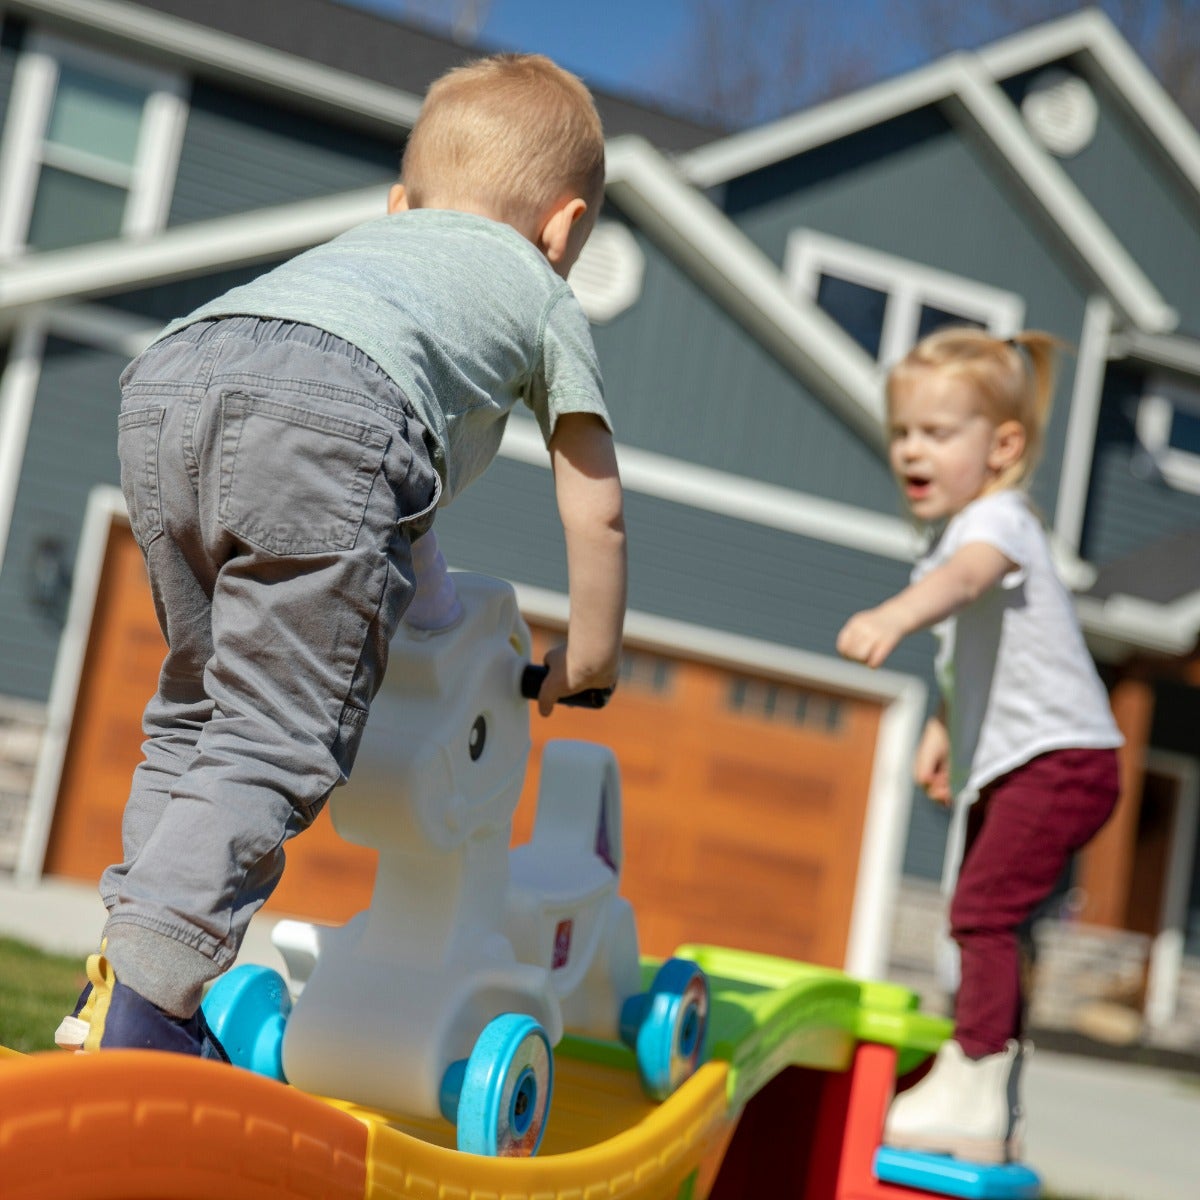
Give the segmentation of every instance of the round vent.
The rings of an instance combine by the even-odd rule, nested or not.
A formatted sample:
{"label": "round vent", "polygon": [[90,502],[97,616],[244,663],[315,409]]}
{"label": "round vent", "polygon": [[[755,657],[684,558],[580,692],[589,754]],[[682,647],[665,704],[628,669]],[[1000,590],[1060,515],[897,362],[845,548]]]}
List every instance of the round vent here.
{"label": "round vent", "polygon": [[1033,81],[1021,104],[1021,112],[1027,128],[1050,152],[1060,157],[1070,157],[1082,151],[1091,141],[1097,129],[1099,109],[1094,93],[1084,79],[1061,69],[1054,68],[1041,73]]}
{"label": "round vent", "polygon": [[626,227],[615,222],[600,222],[589,239],[569,275],[569,283],[590,320],[599,324],[610,320],[630,307],[640,295],[644,271],[644,258],[636,240]]}

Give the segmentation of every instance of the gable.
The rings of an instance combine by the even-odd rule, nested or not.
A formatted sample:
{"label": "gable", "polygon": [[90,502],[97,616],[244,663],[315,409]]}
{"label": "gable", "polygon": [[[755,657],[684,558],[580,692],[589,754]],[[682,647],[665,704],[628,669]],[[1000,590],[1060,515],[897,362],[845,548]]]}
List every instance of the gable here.
{"label": "gable", "polygon": [[[742,231],[782,268],[786,267],[789,238],[808,229],[912,263],[915,268],[933,268],[970,285],[983,285],[1024,299],[1023,325],[1048,329],[1075,346],[1079,341],[1089,289],[1080,271],[1065,260],[1050,225],[1032,219],[1027,200],[1011,179],[936,108],[925,107],[726,183],[723,204]],[[1034,498],[1045,511],[1054,510],[1058,484],[1055,466],[1063,458],[1076,363],[1064,355],[1043,465],[1034,483]]]}
{"label": "gable", "polygon": [[[1083,80],[1095,102],[1095,131],[1079,151],[1059,157],[1057,161],[1177,312],[1179,320],[1177,332],[1200,334],[1200,196],[1170,163],[1163,149],[1136,120],[1116,93],[1100,79],[1087,79],[1071,70],[1072,78]],[[1023,73],[1004,82],[1004,89],[1018,107],[1048,70],[1066,71],[1067,63]]]}

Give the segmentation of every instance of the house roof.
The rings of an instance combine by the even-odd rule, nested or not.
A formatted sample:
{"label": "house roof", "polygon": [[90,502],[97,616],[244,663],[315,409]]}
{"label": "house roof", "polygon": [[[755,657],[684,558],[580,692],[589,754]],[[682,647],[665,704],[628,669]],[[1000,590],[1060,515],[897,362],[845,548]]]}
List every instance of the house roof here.
{"label": "house roof", "polygon": [[[40,26],[68,35],[86,30],[89,43],[127,49],[133,44],[159,61],[206,75],[353,115],[365,122],[393,129],[411,127],[427,86],[444,71],[490,48],[462,44],[410,24],[406,24],[328,0],[4,0],[3,10],[37,19]],[[631,99],[592,89],[607,133],[637,133],[670,153],[687,150],[710,141],[721,130]]]}
{"label": "house roof", "polygon": [[1200,138],[1105,15],[1098,10],[1086,11],[1012,37],[980,52],[954,54],[914,72],[768,124],[729,136],[680,156],[680,167],[697,186],[710,188],[923,107],[938,106],[950,121],[986,139],[1012,178],[1046,214],[1061,243],[1093,279],[1128,324],[1147,333],[1170,333],[1178,316],[1058,162],[1032,138],[999,83],[1012,74],[1074,56],[1086,60],[1089,69],[1103,74],[1149,135],[1156,140],[1200,204]]}

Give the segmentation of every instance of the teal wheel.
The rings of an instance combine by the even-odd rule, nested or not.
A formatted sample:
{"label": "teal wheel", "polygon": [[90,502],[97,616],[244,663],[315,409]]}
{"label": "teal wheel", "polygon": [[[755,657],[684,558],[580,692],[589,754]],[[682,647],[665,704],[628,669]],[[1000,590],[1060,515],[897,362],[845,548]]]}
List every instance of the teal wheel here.
{"label": "teal wheel", "polygon": [[698,965],[683,959],[671,958],[660,967],[645,998],[642,1020],[637,1030],[635,1050],[643,1090],[653,1099],[663,1101],[697,1070],[702,1060],[709,1004],[707,979]]}
{"label": "teal wheel", "polygon": [[286,1083],[282,1063],[282,1046],[285,1024],[292,1005],[286,983],[279,973],[266,967],[243,965],[232,969],[210,987],[202,1003],[204,1017],[233,1064]]}
{"label": "teal wheel", "polygon": [[540,1024],[525,1014],[503,1014],[485,1026],[464,1066],[455,1063],[447,1072],[447,1083],[443,1085],[443,1111],[452,1106],[446,1094],[447,1086],[458,1092],[455,1116],[458,1148],[465,1152],[489,1156],[528,1157],[537,1153],[548,1117],[553,1083],[553,1062],[549,1041]]}

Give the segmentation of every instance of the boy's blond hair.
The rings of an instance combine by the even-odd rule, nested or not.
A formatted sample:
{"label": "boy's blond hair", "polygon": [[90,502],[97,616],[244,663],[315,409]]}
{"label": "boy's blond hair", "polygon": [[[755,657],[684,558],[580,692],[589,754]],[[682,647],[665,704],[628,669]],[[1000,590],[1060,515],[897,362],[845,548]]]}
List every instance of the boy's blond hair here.
{"label": "boy's blond hair", "polygon": [[938,330],[922,339],[889,373],[887,392],[889,410],[896,381],[923,370],[943,370],[964,377],[975,387],[982,413],[997,426],[1007,421],[1017,421],[1025,432],[1025,445],[1021,458],[1004,472],[988,490],[1027,485],[1040,456],[1054,392],[1057,354],[1065,344],[1050,333],[1030,329],[1005,340],[973,327],[950,326]]}
{"label": "boy's blond hair", "polygon": [[411,207],[483,208],[487,214],[522,228],[539,219],[564,196],[583,198],[594,210],[603,195],[604,169],[604,133],[589,90],[577,77],[540,55],[496,54],[453,69],[434,82],[428,92],[404,153],[401,178]]}

